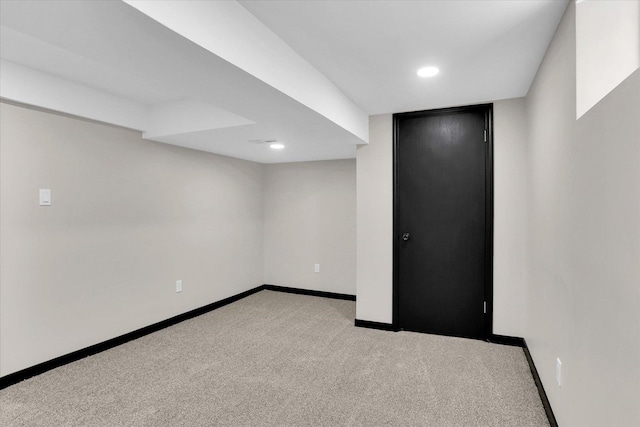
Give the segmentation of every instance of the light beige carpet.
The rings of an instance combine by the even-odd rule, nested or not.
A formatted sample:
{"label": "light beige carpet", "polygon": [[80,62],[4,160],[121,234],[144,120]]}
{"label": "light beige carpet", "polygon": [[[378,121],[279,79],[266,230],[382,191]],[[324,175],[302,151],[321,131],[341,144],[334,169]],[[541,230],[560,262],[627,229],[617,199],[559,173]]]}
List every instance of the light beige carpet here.
{"label": "light beige carpet", "polygon": [[470,340],[404,332],[394,333],[354,327],[355,302],[267,291],[262,291],[240,301],[110,350],[53,370],[0,391],[0,426],[439,426],[490,427],[549,426],[522,349]]}

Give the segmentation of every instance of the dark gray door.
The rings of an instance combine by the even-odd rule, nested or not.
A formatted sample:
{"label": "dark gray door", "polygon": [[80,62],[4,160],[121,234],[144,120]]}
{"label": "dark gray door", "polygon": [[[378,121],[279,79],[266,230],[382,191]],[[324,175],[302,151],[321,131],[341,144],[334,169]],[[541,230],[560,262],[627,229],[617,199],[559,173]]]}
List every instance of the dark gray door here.
{"label": "dark gray door", "polygon": [[397,323],[401,329],[464,337],[483,338],[486,332],[485,318],[488,272],[490,257],[486,250],[491,247],[487,239],[491,230],[488,224],[492,210],[488,208],[491,163],[488,137],[490,113],[490,105],[395,115],[395,159],[396,163],[395,248]]}

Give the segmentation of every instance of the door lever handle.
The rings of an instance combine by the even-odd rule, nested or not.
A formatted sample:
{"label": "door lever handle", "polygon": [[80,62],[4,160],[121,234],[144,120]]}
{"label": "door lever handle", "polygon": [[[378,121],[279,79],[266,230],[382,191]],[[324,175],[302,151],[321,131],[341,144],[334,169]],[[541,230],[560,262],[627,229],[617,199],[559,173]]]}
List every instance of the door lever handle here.
{"label": "door lever handle", "polygon": [[403,241],[408,241],[410,237],[410,234],[408,233],[403,233],[402,238]]}

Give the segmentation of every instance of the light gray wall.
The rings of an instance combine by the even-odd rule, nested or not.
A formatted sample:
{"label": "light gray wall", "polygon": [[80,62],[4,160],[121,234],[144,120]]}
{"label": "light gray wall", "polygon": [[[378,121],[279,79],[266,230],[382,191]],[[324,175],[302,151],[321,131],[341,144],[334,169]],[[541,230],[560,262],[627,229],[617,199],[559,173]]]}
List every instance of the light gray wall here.
{"label": "light gray wall", "polygon": [[370,116],[370,137],[369,144],[358,147],[356,160],[357,168],[357,286],[356,319],[385,323],[392,323],[392,291],[393,279],[392,275],[393,257],[392,235],[393,231],[393,162],[392,139],[392,114]]}
{"label": "light gray wall", "polygon": [[[137,132],[0,103],[0,375],[4,375],[91,345],[263,284],[263,165],[142,140]],[[38,188],[52,188],[52,207],[38,207]],[[183,279],[184,292],[175,293],[175,282]]]}
{"label": "light gray wall", "polygon": [[527,196],[527,135],[526,106],[524,98],[497,101],[494,105],[494,260],[493,264],[494,282],[494,295],[493,330],[495,334],[521,337],[525,334],[526,308],[526,280]]}
{"label": "light gray wall", "polygon": [[640,67],[640,1],[609,0],[607,1],[582,1],[576,4],[576,74],[577,100],[576,117],[580,116],[598,102],[632,73]]}
{"label": "light gray wall", "polygon": [[[494,183],[495,197],[494,244],[494,333],[523,336],[526,308],[525,258],[526,218],[526,206],[524,201],[526,186],[525,166],[526,146],[526,124],[524,98],[494,102],[494,150],[495,170]],[[357,240],[358,250],[357,261],[357,319],[386,323],[392,323],[392,273],[393,181],[392,114],[370,116],[370,144],[359,147],[357,154],[357,201],[358,205]]]}
{"label": "light gray wall", "polygon": [[[265,165],[264,225],[264,283],[282,286],[355,295],[356,289],[356,167],[354,159]],[[320,264],[320,273],[313,272],[315,263]]]}
{"label": "light gray wall", "polygon": [[[635,72],[576,122],[576,79],[575,6],[571,1],[527,97],[529,124],[529,189],[528,308],[526,338],[560,426],[610,426],[623,427],[640,425],[640,179],[640,70]],[[563,364],[563,385],[558,387],[555,381],[555,357],[560,357]]]}

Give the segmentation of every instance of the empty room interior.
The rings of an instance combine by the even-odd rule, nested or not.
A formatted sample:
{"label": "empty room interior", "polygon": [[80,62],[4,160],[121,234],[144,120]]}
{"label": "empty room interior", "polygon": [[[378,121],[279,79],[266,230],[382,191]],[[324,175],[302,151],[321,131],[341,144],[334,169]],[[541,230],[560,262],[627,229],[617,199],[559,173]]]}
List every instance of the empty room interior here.
{"label": "empty room interior", "polygon": [[0,0],[0,426],[346,425],[640,427],[640,2],[636,0],[284,1]]}

